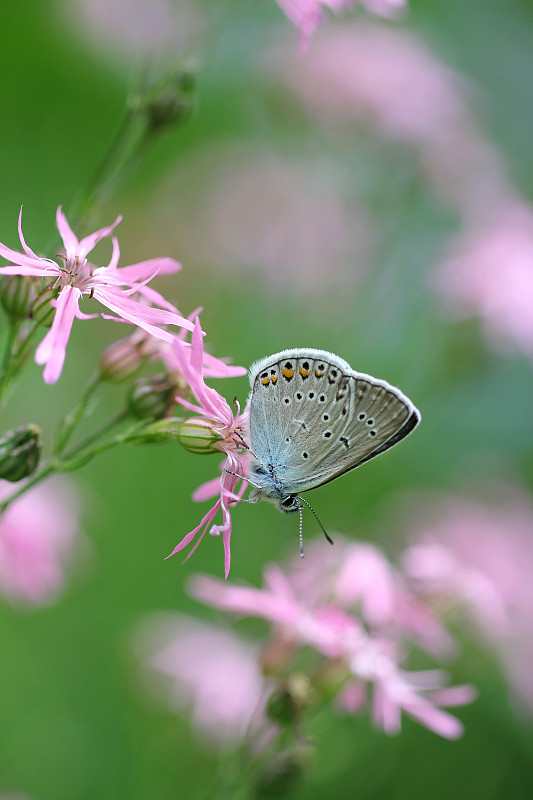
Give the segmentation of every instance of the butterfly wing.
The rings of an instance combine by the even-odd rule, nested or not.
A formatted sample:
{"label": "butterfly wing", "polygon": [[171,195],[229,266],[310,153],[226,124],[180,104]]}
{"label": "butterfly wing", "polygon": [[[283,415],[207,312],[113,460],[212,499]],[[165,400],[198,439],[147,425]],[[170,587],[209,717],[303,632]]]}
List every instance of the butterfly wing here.
{"label": "butterfly wing", "polygon": [[388,449],[407,435],[420,422],[420,414],[409,399],[399,390],[386,382],[352,370],[346,362],[333,354],[323,351],[302,349],[285,351],[255,364],[251,371],[252,399],[250,410],[250,427],[252,447],[261,461],[272,465],[285,492],[294,493],[317,487],[360,465]]}

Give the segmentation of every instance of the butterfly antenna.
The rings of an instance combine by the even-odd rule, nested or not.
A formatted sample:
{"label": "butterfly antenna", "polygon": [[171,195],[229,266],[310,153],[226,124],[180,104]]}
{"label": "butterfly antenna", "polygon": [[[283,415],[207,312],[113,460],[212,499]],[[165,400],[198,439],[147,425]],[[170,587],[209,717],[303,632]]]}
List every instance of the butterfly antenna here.
{"label": "butterfly antenna", "polygon": [[299,522],[299,535],[300,557],[302,558],[305,556],[303,544],[303,515],[302,506],[300,502],[302,498],[298,497],[297,500],[298,500]]}
{"label": "butterfly antenna", "polygon": [[224,472],[233,475],[246,482],[255,488],[260,489],[261,487],[254,483],[248,478],[243,475],[241,475],[237,473],[227,469],[224,469]]}
{"label": "butterfly antenna", "polygon": [[303,497],[299,496],[299,500],[303,501],[305,504],[312,512],[319,525],[327,540],[332,546],[334,543],[321,522],[317,514],[313,508]]}

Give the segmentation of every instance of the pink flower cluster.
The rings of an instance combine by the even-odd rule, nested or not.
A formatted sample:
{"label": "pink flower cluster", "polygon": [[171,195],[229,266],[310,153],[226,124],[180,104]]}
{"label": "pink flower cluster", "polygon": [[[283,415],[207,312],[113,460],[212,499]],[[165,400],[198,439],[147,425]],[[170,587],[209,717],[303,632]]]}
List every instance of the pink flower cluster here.
{"label": "pink flower cluster", "polygon": [[172,342],[174,336],[162,326],[171,325],[192,330],[192,322],[180,315],[178,311],[156,291],[147,285],[154,276],[179,271],[180,265],[171,258],[150,259],[127,267],[118,268],[120,250],[116,237],[112,237],[112,255],[107,267],[98,267],[87,261],[87,256],[100,240],[110,236],[122,217],[117,218],[112,225],[101,229],[79,241],[59,207],[56,216],[57,226],[64,245],[64,253],[58,254],[59,263],[36,255],[25,242],[21,225],[22,208],[19,217],[19,236],[23,253],[18,252],[0,243],[0,255],[11,264],[0,268],[0,275],[17,275],[41,278],[60,291],[55,303],[56,310],[52,326],[36,350],[35,359],[38,364],[45,364],[44,379],[46,383],[55,383],[61,375],[68,341],[74,318],[89,319],[79,308],[81,297],[86,296],[96,300],[115,314],[112,318],[131,323],[163,341]]}
{"label": "pink flower cluster", "polygon": [[349,134],[354,126],[369,126],[385,138],[405,143],[417,158],[422,172],[432,189],[460,218],[461,228],[431,277],[432,287],[443,296],[453,316],[479,316],[491,346],[511,345],[531,357],[533,353],[533,328],[530,310],[533,302],[533,245],[532,236],[533,208],[510,184],[502,158],[479,129],[471,112],[472,87],[439,61],[423,41],[411,32],[364,23],[327,29],[304,60],[276,51],[270,68],[287,86],[304,109],[337,135],[340,128],[346,128]]}
{"label": "pink flower cluster", "polygon": [[[454,740],[462,734],[462,724],[441,707],[461,705],[470,702],[476,693],[468,686],[446,687],[442,670],[408,671],[403,667],[407,639],[412,638],[432,652],[443,651],[449,647],[449,637],[439,623],[408,589],[404,579],[373,545],[342,542],[337,538],[334,554],[325,559],[323,541],[309,548],[304,560],[297,559],[286,571],[271,565],[265,572],[263,589],[233,585],[205,576],[196,576],[191,585],[191,593],[198,599],[224,611],[266,619],[272,626],[272,637],[263,650],[262,665],[274,679],[289,674],[294,657],[302,648],[311,649],[318,658],[318,667],[311,672],[325,682],[329,673],[334,675],[334,684],[337,688],[336,708],[352,714],[369,704],[375,725],[391,735],[401,730],[401,714],[405,713],[441,736]],[[226,681],[226,697],[239,692],[239,675],[235,674]],[[177,659],[167,664],[177,679],[183,680],[182,668]],[[179,636],[175,653],[181,649]]]}
{"label": "pink flower cluster", "polygon": [[[184,407],[204,418],[218,439],[216,446],[225,455],[220,478],[216,478],[200,486],[193,495],[194,500],[201,501],[217,497],[216,501],[197,526],[185,536],[169,555],[173,555],[188,546],[199,536],[189,554],[193,553],[203,538],[207,530],[213,535],[223,535],[225,578],[229,574],[231,558],[230,545],[232,526],[230,504],[238,502],[246,488],[246,483],[241,480],[246,475],[247,467],[246,446],[243,438],[246,428],[247,408],[241,414],[239,406],[235,414],[226,400],[214,389],[206,385],[204,378],[204,353],[201,327],[196,319],[190,350],[185,350],[178,341],[174,343],[173,353],[180,370],[199,404],[193,404],[181,398],[176,398]],[[212,524],[219,510],[222,512],[222,525]]]}
{"label": "pink flower cluster", "polygon": [[405,0],[358,0],[321,0],[275,0],[287,17],[298,29],[300,36],[300,52],[306,52],[309,46],[310,40],[316,28],[322,21],[322,8],[328,8],[334,12],[357,5],[364,6],[370,12],[383,17],[393,17],[405,7]]}
{"label": "pink flower cluster", "polygon": [[489,502],[450,496],[434,496],[418,503],[419,512],[409,526],[414,529],[413,542],[402,557],[403,572],[410,587],[434,612],[468,618],[471,629],[477,632],[492,646],[503,665],[513,689],[520,699],[521,708],[533,713],[533,684],[531,678],[531,666],[533,662],[533,635],[531,621],[533,614],[533,502],[527,493],[505,486],[491,485]]}
{"label": "pink flower cluster", "polygon": [[200,735],[211,743],[238,742],[244,738],[255,718],[259,721],[264,712],[265,682],[259,659],[259,646],[243,639],[228,629],[209,625],[183,615],[169,613],[149,616],[141,626],[138,637],[138,649],[141,662],[148,667],[147,684],[151,694],[175,711],[191,708],[194,727]]}
{"label": "pink flower cluster", "polygon": [[[71,485],[66,479],[53,478],[45,485],[34,488],[9,506],[0,519],[0,593],[16,606],[35,606],[46,605],[54,601],[63,589],[66,582],[68,571],[75,557],[83,548],[83,541],[79,526],[77,497]],[[13,486],[2,480],[0,484],[0,500],[5,501],[13,491]]]}

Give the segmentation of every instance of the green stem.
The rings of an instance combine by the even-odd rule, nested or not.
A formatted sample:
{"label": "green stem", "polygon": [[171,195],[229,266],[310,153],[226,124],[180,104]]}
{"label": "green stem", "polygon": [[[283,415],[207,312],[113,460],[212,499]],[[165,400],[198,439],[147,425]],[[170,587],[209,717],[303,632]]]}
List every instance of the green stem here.
{"label": "green stem", "polygon": [[4,512],[10,504],[19,498],[41,481],[57,470],[57,465],[51,462],[37,473],[15,493],[1,504],[0,505],[0,515]]}
{"label": "green stem", "polygon": [[100,373],[96,373],[89,382],[81,398],[77,404],[58,426],[55,434],[53,451],[55,456],[60,456],[67,445],[76,427],[85,416],[89,402],[102,379]]}
{"label": "green stem", "polygon": [[21,324],[20,322],[11,322],[10,321],[5,343],[4,354],[0,371],[0,400],[2,399],[7,388],[8,388],[11,376],[11,367],[15,350],[15,346],[20,328]]}
{"label": "green stem", "polygon": [[83,451],[88,448],[98,439],[122,421],[128,417],[129,413],[128,411],[121,411],[116,415],[105,423],[93,433],[88,436],[79,443],[67,453],[64,454],[63,460],[67,461],[73,459]]}

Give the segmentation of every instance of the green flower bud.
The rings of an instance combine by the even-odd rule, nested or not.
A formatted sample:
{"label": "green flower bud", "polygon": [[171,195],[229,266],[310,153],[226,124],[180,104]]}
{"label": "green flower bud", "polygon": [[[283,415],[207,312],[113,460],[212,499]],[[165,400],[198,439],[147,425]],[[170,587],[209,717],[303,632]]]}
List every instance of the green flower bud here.
{"label": "green flower bud", "polygon": [[217,433],[215,428],[221,424],[215,420],[198,417],[193,417],[181,423],[178,428],[177,437],[180,444],[188,451],[192,453],[199,454],[220,453],[220,448],[216,445],[225,439],[223,436]]}
{"label": "green flower bud", "polygon": [[38,293],[31,307],[31,317],[42,326],[48,328],[51,326],[56,310],[50,301],[58,298],[59,291],[51,286],[48,286]]}
{"label": "green flower bud", "polygon": [[131,389],[128,399],[128,407],[130,412],[139,419],[160,419],[168,415],[175,404],[175,398],[178,392],[178,387],[170,374],[144,376],[136,380]]}
{"label": "green flower bud", "polygon": [[155,133],[164,128],[179,125],[188,118],[194,106],[194,92],[196,84],[196,73],[191,69],[185,69],[164,78],[150,89],[146,93],[138,102],[138,109],[146,116],[150,133]]}
{"label": "green flower bud", "polygon": [[28,424],[16,428],[3,434],[0,438],[0,478],[12,482],[16,482],[31,475],[36,469],[39,463],[41,450],[41,431],[36,425]]}
{"label": "green flower bud", "polygon": [[99,366],[102,377],[106,380],[117,382],[124,380],[136,372],[150,355],[156,351],[158,344],[155,339],[143,331],[139,331],[115,342],[106,348],[101,357]]}
{"label": "green flower bud", "polygon": [[0,285],[0,302],[7,315],[13,320],[20,320],[27,319],[31,314],[31,307],[36,295],[35,282],[34,278],[23,276],[15,275],[2,278]]}

